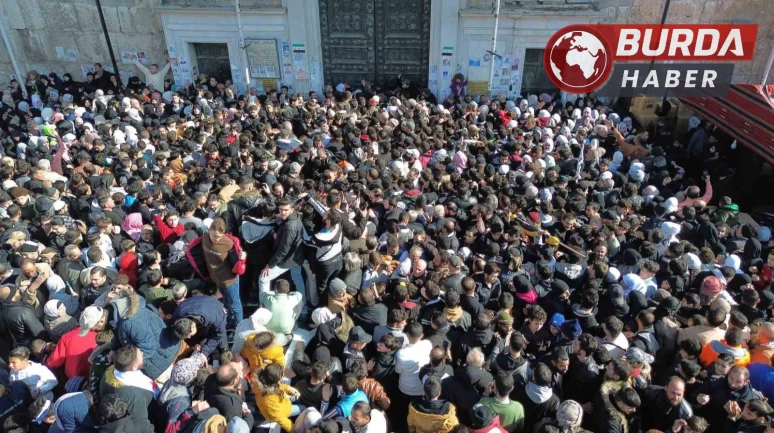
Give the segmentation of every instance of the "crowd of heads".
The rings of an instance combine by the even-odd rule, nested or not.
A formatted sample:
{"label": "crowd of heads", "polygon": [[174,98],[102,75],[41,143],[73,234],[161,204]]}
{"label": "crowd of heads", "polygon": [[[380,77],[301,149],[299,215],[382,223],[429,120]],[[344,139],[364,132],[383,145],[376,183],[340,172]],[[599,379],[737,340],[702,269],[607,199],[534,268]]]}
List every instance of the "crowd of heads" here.
{"label": "crowd of heads", "polygon": [[279,90],[238,92],[231,82],[205,76],[188,86],[173,84],[156,64],[125,86],[100,66],[82,82],[32,72],[3,91],[0,109],[0,358],[0,417],[6,432],[141,431],[237,432],[276,427],[289,432],[422,432],[741,431],[772,432],[768,403],[774,348],[771,230],[743,218],[737,203],[731,141],[712,125],[693,117],[685,129],[674,124],[667,105],[653,125],[641,125],[620,106],[606,99],[527,93],[517,98],[466,95],[464,76],[457,77],[447,98],[397,78],[383,86],[341,84],[304,95]]}

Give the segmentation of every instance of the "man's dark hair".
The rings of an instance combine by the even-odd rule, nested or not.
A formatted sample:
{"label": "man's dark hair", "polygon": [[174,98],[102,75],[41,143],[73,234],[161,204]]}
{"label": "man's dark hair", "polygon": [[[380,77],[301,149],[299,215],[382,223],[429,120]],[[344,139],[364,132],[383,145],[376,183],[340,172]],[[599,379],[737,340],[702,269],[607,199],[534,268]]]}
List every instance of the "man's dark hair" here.
{"label": "man's dark hair", "polygon": [[423,333],[423,329],[421,324],[416,321],[411,321],[406,327],[405,331],[406,335],[412,339],[417,339],[421,337]]}
{"label": "man's dark hair", "polygon": [[605,320],[603,324],[606,330],[610,333],[613,338],[615,338],[619,336],[623,330],[623,322],[615,316],[610,316]]}
{"label": "man's dark hair", "polygon": [[618,380],[624,380],[628,379],[631,374],[632,370],[632,366],[628,361],[620,359],[616,359],[611,362],[611,364],[613,367],[613,373],[620,378]]}
{"label": "man's dark hair", "polygon": [[367,377],[368,371],[365,361],[361,359],[357,359],[351,364],[349,368],[349,372],[354,375],[357,379],[359,381]]}
{"label": "man's dark hair", "polygon": [[533,382],[537,385],[543,387],[547,387],[551,385],[552,377],[552,373],[550,369],[546,364],[542,363],[538,363],[533,372]]}
{"label": "man's dark hair", "polygon": [[511,351],[521,353],[525,348],[527,343],[525,338],[522,333],[518,331],[511,332],[511,335],[509,341],[509,346]]}
{"label": "man's dark hair", "polygon": [[426,379],[423,388],[425,398],[429,400],[435,399],[441,395],[441,383],[440,379],[431,376]]}
{"label": "man's dark hair", "polygon": [[514,387],[514,379],[513,375],[508,372],[504,371],[499,371],[495,377],[495,387],[498,395],[502,396],[509,395],[513,391]]}
{"label": "man's dark hair", "polygon": [[170,299],[163,302],[159,305],[159,310],[168,315],[170,314],[174,314],[175,313],[178,306],[177,302],[174,302],[176,301]]}
{"label": "man's dark hair", "polygon": [[348,373],[343,376],[342,385],[342,389],[345,394],[351,394],[357,390],[359,385],[358,380],[355,375],[351,373]]}
{"label": "man's dark hair", "polygon": [[181,340],[188,338],[193,329],[195,323],[192,319],[186,318],[181,318],[176,320],[174,324],[174,332],[177,338]]}
{"label": "man's dark hair", "polygon": [[679,348],[686,352],[686,354],[694,359],[700,355],[702,350],[702,346],[698,340],[694,338],[684,340],[679,343]]}
{"label": "man's dark hair", "polygon": [[627,386],[627,387],[622,388],[615,394],[615,398],[617,401],[633,408],[639,408],[641,404],[641,400],[637,392],[632,388]]}
{"label": "man's dark hair", "polygon": [[292,208],[291,209],[295,208],[295,206],[294,202],[287,197],[283,197],[277,201],[277,208],[284,206],[288,206]]}
{"label": "man's dark hair", "polygon": [[551,358],[552,361],[569,361],[569,356],[567,352],[564,348],[560,347],[557,347],[552,351]]}
{"label": "man's dark hair", "polygon": [[772,409],[765,400],[756,399],[748,402],[746,406],[746,409],[755,414],[757,418],[763,417],[767,417]]}
{"label": "man's dark hair", "polygon": [[[735,328],[743,329],[748,326],[749,322],[746,316],[740,311],[737,310],[730,313],[729,324]],[[755,291],[753,290],[746,290],[749,291]]]}
{"label": "man's dark hair", "polygon": [[722,325],[725,321],[726,317],[726,313],[725,309],[719,307],[717,308],[710,309],[707,315],[708,324],[712,327],[718,327]]}
{"label": "man's dark hair", "polygon": [[488,329],[490,327],[491,321],[487,316],[483,314],[477,317],[476,317],[473,324],[473,328],[476,330],[481,331]]}
{"label": "man's dark hair", "polygon": [[732,327],[727,330],[724,337],[726,342],[729,346],[735,347],[741,345],[744,340],[744,335],[742,329],[736,327]]}
{"label": "man's dark hair", "polygon": [[596,338],[592,335],[588,333],[582,333],[577,340],[579,345],[579,349],[585,352],[586,356],[589,357],[593,355],[598,349],[598,342]]}
{"label": "man's dark hair", "polygon": [[369,404],[366,402],[360,401],[356,403],[355,404],[350,411],[355,412],[357,412],[362,415],[367,416],[370,418],[371,408]]}
{"label": "man's dark hair", "polygon": [[316,361],[312,366],[310,372],[312,378],[316,380],[321,380],[324,378],[328,371],[329,366],[327,362],[323,361]]}
{"label": "man's dark hair", "polygon": [[653,324],[655,320],[655,316],[652,312],[647,310],[644,310],[637,314],[637,315],[636,319],[641,323],[643,327],[647,327],[652,325]]}
{"label": "man's dark hair", "polygon": [[583,309],[591,309],[597,306],[599,300],[599,296],[596,290],[585,290],[581,295],[580,304]]}
{"label": "man's dark hair", "polygon": [[120,372],[126,372],[131,369],[133,364],[137,361],[138,357],[137,353],[139,349],[133,345],[127,345],[121,347],[115,351],[115,354],[113,360],[116,369]]}

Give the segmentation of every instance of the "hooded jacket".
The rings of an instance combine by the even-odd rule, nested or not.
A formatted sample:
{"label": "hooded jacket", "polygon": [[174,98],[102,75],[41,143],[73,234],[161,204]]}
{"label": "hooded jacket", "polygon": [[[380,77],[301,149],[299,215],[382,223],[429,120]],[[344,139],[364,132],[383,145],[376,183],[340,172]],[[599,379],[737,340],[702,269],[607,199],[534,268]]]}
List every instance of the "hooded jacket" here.
{"label": "hooded jacket", "polygon": [[285,393],[289,386],[285,384],[279,384],[279,395],[272,393],[264,393],[260,384],[254,381],[256,404],[261,414],[266,420],[278,423],[284,432],[292,432],[292,422],[289,417],[291,412],[292,406],[291,400]]}
{"label": "hooded jacket", "polygon": [[599,407],[595,407],[593,414],[594,427],[593,431],[609,433],[628,433],[630,430],[630,421],[622,411],[620,411],[615,403],[612,393],[604,395],[603,404]]}
{"label": "hooded jacket", "polygon": [[481,349],[487,359],[490,357],[497,343],[497,340],[494,333],[490,329],[480,330],[472,329],[464,334],[453,344],[452,349],[453,358],[458,361],[464,361],[466,358],[470,350],[477,347]]}
{"label": "hooded jacket", "polygon": [[240,227],[240,222],[247,211],[257,206],[263,200],[261,191],[252,189],[254,190],[240,190],[234,193],[227,205],[227,210],[224,216],[226,223],[226,231],[236,235]]}
{"label": "hooded jacket", "polygon": [[523,356],[514,359],[507,350],[506,351],[497,355],[491,363],[491,371],[495,374],[501,371],[511,374],[514,378],[514,383],[517,388],[527,384],[531,375],[531,372],[529,360]]}
{"label": "hooded jacket", "polygon": [[257,334],[254,334],[247,337],[240,353],[243,358],[247,361],[251,370],[261,369],[271,364],[278,364],[284,368],[285,364],[285,359],[283,351],[283,347],[277,344],[273,344],[262,351],[259,351],[254,345],[254,339]]}
{"label": "hooded jacket", "polygon": [[116,333],[112,347],[117,347],[132,344],[136,346],[143,352],[144,358],[143,371],[153,379],[158,378],[172,363],[180,348],[180,341],[175,337],[173,332],[157,314],[147,306],[144,299],[136,293],[121,292],[116,300],[111,301],[112,311],[111,325]]}
{"label": "hooded jacket", "polygon": [[273,234],[275,230],[275,225],[274,220],[262,220],[247,215],[243,215],[239,228],[239,232],[240,238],[244,240],[242,245],[247,254],[247,261],[250,268],[258,270],[263,269],[268,263],[271,257],[275,240]]}
{"label": "hooded jacket", "polygon": [[750,354],[748,350],[742,346],[732,347],[727,344],[725,340],[714,340],[703,346],[699,359],[699,360],[705,368],[709,368],[717,359],[720,354],[725,353],[730,353],[734,358],[734,365],[747,367],[750,363]]}
{"label": "hooded jacket", "polygon": [[272,315],[271,311],[264,308],[259,308],[248,318],[241,321],[237,326],[235,330],[234,341],[231,349],[233,353],[240,353],[247,338],[260,332],[267,330],[266,325],[271,319]]}
{"label": "hooded jacket", "polygon": [[94,431],[95,425],[91,415],[89,397],[83,392],[67,393],[60,397],[53,405],[54,412],[56,417],[55,423],[51,427],[48,433],[63,433],[67,432],[82,433]]}
{"label": "hooded jacket", "polygon": [[423,399],[415,401],[409,405],[408,424],[408,433],[448,433],[459,424],[456,413],[456,409],[453,404],[441,400],[427,401]]}
{"label": "hooded jacket", "polygon": [[630,343],[630,347],[636,347],[642,350],[646,353],[653,356],[660,350],[660,346],[655,334],[653,324],[636,332],[632,338]]}

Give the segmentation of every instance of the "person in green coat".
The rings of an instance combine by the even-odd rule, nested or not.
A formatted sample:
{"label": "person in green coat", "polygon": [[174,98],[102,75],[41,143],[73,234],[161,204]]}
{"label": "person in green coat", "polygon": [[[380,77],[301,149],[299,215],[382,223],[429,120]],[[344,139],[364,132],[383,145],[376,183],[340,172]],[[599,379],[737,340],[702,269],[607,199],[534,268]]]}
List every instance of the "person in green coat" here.
{"label": "person in green coat", "polygon": [[514,379],[512,375],[507,372],[499,371],[495,378],[495,382],[496,397],[483,397],[480,402],[484,406],[490,408],[496,416],[499,416],[502,427],[509,433],[513,433],[522,431],[524,424],[524,411],[523,407],[519,402],[511,400],[509,397],[514,388]]}

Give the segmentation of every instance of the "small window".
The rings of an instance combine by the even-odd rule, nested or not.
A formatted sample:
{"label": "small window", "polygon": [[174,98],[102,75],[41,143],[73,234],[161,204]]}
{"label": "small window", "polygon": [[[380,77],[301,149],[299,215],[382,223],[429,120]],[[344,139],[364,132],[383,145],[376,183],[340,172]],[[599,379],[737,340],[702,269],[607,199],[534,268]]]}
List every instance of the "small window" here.
{"label": "small window", "polygon": [[544,69],[543,61],[544,49],[527,49],[525,53],[525,57],[523,69],[523,74],[521,91],[523,96],[531,94],[539,95],[543,93],[547,93],[551,95],[560,91],[550,80]]}

